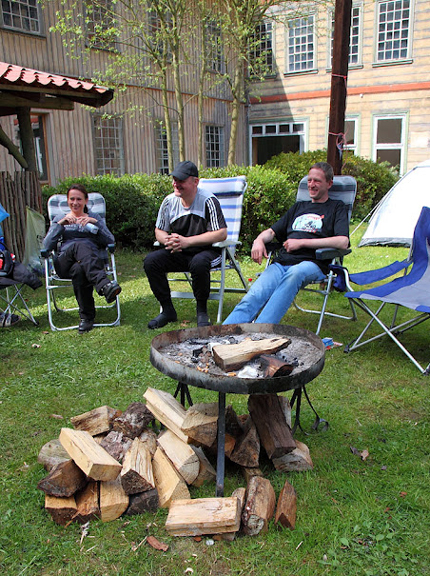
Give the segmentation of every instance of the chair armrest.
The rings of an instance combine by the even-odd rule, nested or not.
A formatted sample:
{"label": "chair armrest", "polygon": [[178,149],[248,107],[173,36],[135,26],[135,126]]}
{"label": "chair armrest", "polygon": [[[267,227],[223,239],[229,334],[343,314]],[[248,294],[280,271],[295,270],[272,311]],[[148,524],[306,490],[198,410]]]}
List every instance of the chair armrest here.
{"label": "chair armrest", "polygon": [[345,249],[327,248],[321,248],[316,250],[316,260],[332,260],[336,258],[342,257],[352,252],[350,248]]}
{"label": "chair armrest", "polygon": [[111,253],[113,253],[115,250],[116,245],[114,244],[108,244],[107,246],[107,250]]}
{"label": "chair armrest", "polygon": [[238,246],[242,244],[242,242],[238,240],[237,241],[226,239],[226,240],[212,244],[212,247],[223,248],[229,246]]}

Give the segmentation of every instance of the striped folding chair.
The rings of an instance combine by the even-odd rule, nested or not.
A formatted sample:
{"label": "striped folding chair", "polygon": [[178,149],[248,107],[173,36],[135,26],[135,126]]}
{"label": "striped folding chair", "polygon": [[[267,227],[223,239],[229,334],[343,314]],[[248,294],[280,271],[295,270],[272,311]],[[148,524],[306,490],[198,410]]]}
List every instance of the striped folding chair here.
{"label": "striped folding chair", "polygon": [[[248,284],[243,275],[238,260],[234,257],[237,246],[241,244],[239,237],[241,225],[243,200],[244,194],[247,188],[247,183],[245,175],[236,177],[200,179],[199,188],[213,193],[219,199],[227,225],[228,238],[223,242],[214,244],[214,246],[221,248],[221,266],[212,269],[213,274],[218,271],[219,275],[212,274],[210,300],[215,300],[219,302],[216,322],[221,323],[224,298],[224,293],[243,293],[248,291]],[[226,283],[226,274],[227,270],[233,270],[237,273],[241,286]],[[171,291],[172,298],[194,298],[192,291]],[[187,281],[191,288],[191,276],[185,272],[185,278],[169,278],[170,281]]]}

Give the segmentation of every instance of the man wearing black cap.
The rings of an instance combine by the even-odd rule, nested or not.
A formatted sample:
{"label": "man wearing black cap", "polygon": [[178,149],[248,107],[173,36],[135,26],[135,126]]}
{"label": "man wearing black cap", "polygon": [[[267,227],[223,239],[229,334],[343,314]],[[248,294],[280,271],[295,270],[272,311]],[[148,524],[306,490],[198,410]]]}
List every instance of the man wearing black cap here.
{"label": "man wearing black cap", "polygon": [[210,269],[220,264],[221,260],[220,250],[211,246],[215,243],[227,239],[227,226],[219,202],[215,196],[198,188],[198,170],[194,163],[186,160],[178,164],[172,173],[174,191],[165,198],[159,210],[155,230],[156,239],[164,248],[148,254],[144,261],[144,267],[151,289],[161,306],[162,312],[148,323],[148,328],[157,329],[177,320],[177,315],[171,299],[170,290],[166,274],[170,272],[188,271],[191,275],[193,292],[196,299],[197,319],[197,326],[207,326],[211,324],[207,312],[207,302],[210,292]]}

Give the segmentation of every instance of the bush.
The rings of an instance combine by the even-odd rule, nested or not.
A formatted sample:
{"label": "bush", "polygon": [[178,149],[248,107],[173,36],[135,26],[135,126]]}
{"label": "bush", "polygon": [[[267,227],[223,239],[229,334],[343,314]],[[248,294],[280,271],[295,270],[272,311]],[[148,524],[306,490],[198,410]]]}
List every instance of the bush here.
{"label": "bush", "polygon": [[[107,205],[107,224],[114,235],[119,246],[125,247],[137,251],[147,251],[152,249],[154,238],[154,228],[159,207],[164,197],[172,191],[171,177],[159,174],[136,174],[119,177],[111,176],[98,176],[94,177],[86,175],[76,178],[67,178],[55,187],[45,187],[43,191],[45,207],[49,196],[55,193],[64,193],[72,183],[81,183],[91,192],[100,192],[105,197]],[[233,166],[200,170],[200,176],[204,178],[246,175],[248,186],[244,201],[241,234],[241,253],[249,254],[253,240],[257,234],[271,225],[294,203],[299,182],[303,176],[307,174],[311,165],[326,158],[326,151],[321,150],[303,153],[284,153],[272,158],[263,166]],[[363,219],[399,178],[387,165],[373,162],[357,156],[350,156],[345,162],[342,172],[356,177],[358,187],[357,198],[352,216],[357,219]]]}

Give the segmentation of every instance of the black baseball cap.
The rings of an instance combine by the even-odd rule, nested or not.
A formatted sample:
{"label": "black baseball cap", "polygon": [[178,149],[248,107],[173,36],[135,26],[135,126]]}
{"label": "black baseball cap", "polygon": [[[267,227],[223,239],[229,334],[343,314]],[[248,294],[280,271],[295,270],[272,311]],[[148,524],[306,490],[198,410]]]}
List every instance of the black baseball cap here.
{"label": "black baseball cap", "polygon": [[189,161],[183,161],[178,164],[170,175],[180,180],[184,180],[191,176],[198,177],[198,170],[196,166],[193,162]]}

